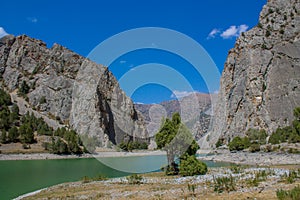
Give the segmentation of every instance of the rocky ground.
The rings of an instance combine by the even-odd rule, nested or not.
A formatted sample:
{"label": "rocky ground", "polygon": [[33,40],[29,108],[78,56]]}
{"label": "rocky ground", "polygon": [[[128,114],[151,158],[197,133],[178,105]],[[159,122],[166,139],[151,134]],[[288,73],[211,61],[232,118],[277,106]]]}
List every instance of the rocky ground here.
{"label": "rocky ground", "polygon": [[[177,176],[171,177],[167,177],[162,173],[155,173],[142,175],[143,178],[139,184],[135,184],[129,183],[127,177],[91,182],[78,182],[62,184],[48,188],[23,198],[24,199],[240,199],[277,199],[276,192],[279,189],[289,189],[293,188],[300,183],[299,178],[295,178],[289,182],[287,178],[287,174],[291,174],[292,170],[299,175],[298,166],[289,166],[293,169],[281,168],[264,168],[250,167],[210,168],[208,174],[202,176],[186,177],[181,177]],[[216,180],[223,177],[232,178],[233,182],[228,182],[223,185],[218,184]]]}
{"label": "rocky ground", "polygon": [[218,162],[229,162],[239,164],[247,165],[262,166],[283,165],[300,165],[300,154],[277,153],[271,153],[259,152],[255,153],[243,152],[238,152],[234,153],[226,152],[228,153],[210,154],[209,154],[202,158],[200,159]]}

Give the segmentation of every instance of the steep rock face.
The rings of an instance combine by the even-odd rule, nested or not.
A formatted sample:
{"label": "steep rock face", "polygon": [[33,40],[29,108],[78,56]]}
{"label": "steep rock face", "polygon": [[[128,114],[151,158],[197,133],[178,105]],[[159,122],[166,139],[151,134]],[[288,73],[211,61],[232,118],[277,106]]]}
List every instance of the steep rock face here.
{"label": "steep rock face", "polygon": [[52,48],[47,48],[46,44],[42,41],[30,38],[24,35],[16,37],[10,35],[0,39],[0,76],[5,87],[11,92],[16,91],[25,82],[30,88],[27,98],[29,105],[41,114],[57,120],[61,123],[71,127],[81,134],[86,134],[97,137],[101,146],[107,146],[109,141],[115,144],[125,139],[139,139],[144,140],[148,137],[142,119],[135,110],[132,102],[119,87],[118,83],[112,74],[106,67],[96,64],[89,60],[55,43]]}
{"label": "steep rock face", "polygon": [[201,143],[204,148],[214,145],[219,137],[229,140],[238,135],[243,136],[246,130],[250,128],[265,129],[269,134],[279,126],[285,126],[290,125],[293,119],[293,110],[296,106],[300,106],[300,2],[297,0],[269,0],[261,12],[258,25],[251,30],[242,34],[238,39],[234,48],[229,53],[222,75],[218,99],[213,126],[208,138],[203,138]]}

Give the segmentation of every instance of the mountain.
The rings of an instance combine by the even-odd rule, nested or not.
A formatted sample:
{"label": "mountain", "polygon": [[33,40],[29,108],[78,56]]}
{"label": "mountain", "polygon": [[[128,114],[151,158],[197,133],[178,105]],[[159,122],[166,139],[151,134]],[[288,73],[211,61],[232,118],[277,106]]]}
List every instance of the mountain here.
{"label": "mountain", "polygon": [[214,122],[211,131],[201,141],[202,147],[206,147],[213,146],[220,137],[228,141],[237,136],[244,136],[246,131],[250,128],[261,129],[265,129],[269,135],[279,127],[283,127],[291,124],[293,120],[293,109],[300,105],[300,8],[300,2],[297,0],[268,0],[260,14],[258,25],[249,31],[242,34],[237,40],[234,48],[230,50],[225,64],[220,83],[220,89],[216,106]]}
{"label": "mountain", "polygon": [[162,118],[167,117],[171,118],[173,113],[178,112],[181,116],[184,123],[189,127],[196,139],[198,139],[204,135],[208,129],[210,124],[211,118],[212,117],[210,112],[212,99],[213,100],[216,96],[202,93],[195,93],[177,100],[164,101],[158,104],[135,104],[135,108],[142,114],[148,129],[149,136],[153,137],[160,127]]}
{"label": "mountain", "polygon": [[[47,48],[46,44],[42,41],[31,38],[25,35],[17,36],[8,35],[0,39],[0,86],[10,93],[14,102],[18,103],[21,115],[28,111],[33,113],[39,117],[43,117],[47,124],[54,128],[65,126],[74,129],[80,134],[86,134],[91,137],[95,136],[99,139],[98,144],[103,147],[113,144],[118,144],[125,140],[138,140],[147,141],[148,135],[143,119],[135,109],[131,100],[120,88],[116,79],[106,67],[95,63],[77,54],[58,44],[54,44],[51,48]],[[23,96],[15,95],[21,91],[27,93]]]}

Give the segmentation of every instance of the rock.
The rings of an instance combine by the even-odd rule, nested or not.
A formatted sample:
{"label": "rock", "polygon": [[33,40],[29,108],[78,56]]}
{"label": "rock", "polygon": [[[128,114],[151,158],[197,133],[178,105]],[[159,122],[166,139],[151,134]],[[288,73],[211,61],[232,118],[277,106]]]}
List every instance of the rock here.
{"label": "rock", "polygon": [[293,109],[300,105],[300,34],[300,2],[296,0],[269,0],[260,14],[259,24],[249,31],[242,34],[237,40],[234,48],[230,51],[222,74],[220,88],[213,127],[208,135],[210,135],[208,142],[204,142],[208,136],[202,139],[201,143],[207,148],[214,146],[219,137],[229,140],[236,136],[244,136],[246,131],[250,128],[264,129],[270,134],[278,127],[283,127],[291,124],[294,119],[293,114]]}
{"label": "rock", "polygon": [[96,136],[100,147],[104,147],[109,145],[110,143],[117,144],[125,140],[137,140],[148,141],[148,134],[144,124],[142,116],[136,111],[131,100],[120,88],[117,81],[110,71],[104,66],[95,63],[55,43],[52,48],[48,48],[44,42],[29,37],[24,35],[16,37],[9,35],[0,39],[0,75],[3,79],[3,85],[11,92],[19,88],[20,84],[24,81],[29,85],[31,91],[27,94],[28,100],[28,105],[36,110],[40,114],[48,117],[74,129],[80,134],[87,134],[90,136]]}

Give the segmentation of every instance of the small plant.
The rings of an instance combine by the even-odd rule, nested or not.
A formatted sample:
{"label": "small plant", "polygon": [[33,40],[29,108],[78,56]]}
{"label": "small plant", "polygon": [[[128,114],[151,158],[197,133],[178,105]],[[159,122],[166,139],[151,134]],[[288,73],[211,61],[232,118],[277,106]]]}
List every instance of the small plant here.
{"label": "small plant", "polygon": [[188,184],[188,191],[190,192],[191,196],[196,197],[195,188],[196,190],[196,185],[194,184]]}
{"label": "small plant", "polygon": [[84,176],[81,180],[82,183],[88,183],[92,181],[88,176]]}
{"label": "small plant", "polygon": [[296,178],[298,178],[298,174],[297,171],[290,171],[289,173],[285,173],[285,174],[281,176],[281,179],[282,181],[287,183],[290,184],[294,183]]}
{"label": "small plant", "polygon": [[233,172],[231,173],[238,174],[243,172],[243,169],[241,165],[234,165],[230,167],[230,170]]}
{"label": "small plant", "polygon": [[265,34],[266,37],[268,37],[272,34],[271,33],[268,29]]}
{"label": "small plant", "polygon": [[294,188],[290,190],[286,190],[280,189],[276,191],[276,195],[279,200],[284,200],[288,199],[295,200],[299,200],[300,198],[300,187],[298,186],[294,187]]}
{"label": "small plant", "polygon": [[256,143],[254,143],[250,145],[249,150],[251,153],[258,152],[260,151],[260,145]]}
{"label": "small plant", "polygon": [[43,104],[47,102],[46,97],[44,96],[42,96],[39,101],[40,104]]}
{"label": "small plant", "polygon": [[213,177],[214,189],[215,192],[221,193],[225,191],[229,192],[231,191],[235,191],[236,189],[236,183],[234,177],[230,176],[231,177],[216,177],[218,178]]}
{"label": "small plant", "polygon": [[102,181],[107,180],[107,177],[104,175],[100,174],[94,177],[91,177],[85,176],[81,179],[82,183],[88,183],[94,181]]}
{"label": "small plant", "polygon": [[127,177],[126,178],[129,184],[141,184],[142,182],[143,177],[141,175],[135,174],[133,174]]}
{"label": "small plant", "polygon": [[216,145],[216,149],[217,148],[223,145],[223,139],[221,138],[219,138],[215,145]]}

